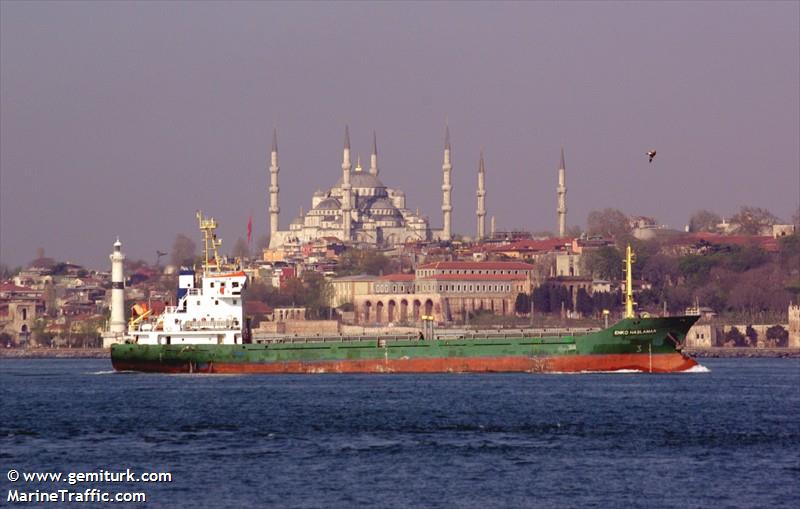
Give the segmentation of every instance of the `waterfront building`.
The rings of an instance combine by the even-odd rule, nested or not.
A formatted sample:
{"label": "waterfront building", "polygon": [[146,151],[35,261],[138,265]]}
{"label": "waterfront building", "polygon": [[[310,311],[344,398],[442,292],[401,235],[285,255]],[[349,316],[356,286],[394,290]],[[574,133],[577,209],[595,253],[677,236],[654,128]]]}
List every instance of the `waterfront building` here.
{"label": "waterfront building", "polygon": [[422,316],[431,316],[436,322],[466,322],[469,315],[484,311],[500,315],[513,315],[517,295],[521,293],[529,294],[533,290],[534,266],[523,262],[484,262],[445,261],[425,264],[418,267],[415,274],[393,274],[373,279],[370,293],[353,296],[356,324],[418,323]]}
{"label": "waterfront building", "polygon": [[[18,286],[12,283],[0,284],[0,332],[8,334],[16,346],[29,346],[33,326],[36,321],[45,311],[44,304],[41,291],[30,288]],[[5,347],[10,345],[1,344],[0,347]]]}

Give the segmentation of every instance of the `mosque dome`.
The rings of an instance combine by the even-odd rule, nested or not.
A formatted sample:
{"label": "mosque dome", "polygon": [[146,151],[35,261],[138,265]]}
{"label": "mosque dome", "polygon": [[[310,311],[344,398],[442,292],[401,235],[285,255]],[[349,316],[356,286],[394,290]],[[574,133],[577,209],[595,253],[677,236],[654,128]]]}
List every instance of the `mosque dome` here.
{"label": "mosque dome", "polygon": [[[360,171],[362,172],[353,172],[350,177],[350,181],[352,188],[385,188],[386,186],[380,181],[378,177],[367,172]],[[340,177],[336,184],[336,188],[341,188],[344,179]]]}
{"label": "mosque dome", "polygon": [[368,205],[368,209],[372,211],[385,210],[391,210],[392,212],[396,212],[396,208],[392,202],[389,199],[381,197],[373,201]]}
{"label": "mosque dome", "polygon": [[313,210],[340,210],[341,206],[340,202],[336,198],[330,197],[325,199],[316,206]]}

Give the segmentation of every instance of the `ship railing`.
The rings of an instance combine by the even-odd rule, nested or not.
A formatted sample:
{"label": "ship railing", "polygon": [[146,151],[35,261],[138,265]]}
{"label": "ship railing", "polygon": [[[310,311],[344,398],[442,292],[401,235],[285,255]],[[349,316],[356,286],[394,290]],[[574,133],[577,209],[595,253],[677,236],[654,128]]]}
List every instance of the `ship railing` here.
{"label": "ship railing", "polygon": [[554,328],[552,329],[547,329],[527,330],[523,329],[517,330],[491,330],[485,331],[477,330],[473,330],[454,332],[441,331],[436,334],[436,339],[448,340],[455,339],[524,339],[529,338],[570,337],[581,336],[600,330],[596,328]]}
{"label": "ship railing", "polygon": [[[566,337],[582,336],[600,330],[596,328],[567,328],[563,329],[546,329],[531,331],[520,330],[516,331],[468,331],[448,333],[444,332],[437,333],[434,339],[442,341],[472,339],[486,339],[491,340]],[[319,334],[315,335],[285,335],[270,337],[255,338],[253,343],[301,343],[324,342],[363,341],[381,342],[390,341],[420,341],[424,340],[419,333],[391,334],[374,334],[365,333],[361,334],[347,335],[342,334],[334,335]]]}
{"label": "ship railing", "polygon": [[238,320],[189,320],[181,323],[181,330],[189,331],[204,330],[222,330],[237,329],[239,328],[239,324]]}
{"label": "ship railing", "polygon": [[365,341],[407,340],[418,340],[418,334],[408,333],[406,334],[384,335],[367,334],[355,335],[287,335],[254,339],[254,343],[298,343],[321,342]]}

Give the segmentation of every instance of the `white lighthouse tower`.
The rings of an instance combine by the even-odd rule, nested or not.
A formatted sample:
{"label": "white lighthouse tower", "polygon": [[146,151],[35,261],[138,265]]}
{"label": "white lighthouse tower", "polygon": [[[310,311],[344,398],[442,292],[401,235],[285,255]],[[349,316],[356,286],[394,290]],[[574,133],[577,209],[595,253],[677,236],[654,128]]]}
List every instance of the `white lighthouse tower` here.
{"label": "white lighthouse tower", "polygon": [[122,244],[118,237],[113,246],[113,251],[110,257],[112,264],[111,276],[112,284],[110,309],[111,313],[108,330],[103,336],[103,344],[104,348],[108,348],[111,344],[123,342],[125,331],[126,331],[125,320],[124,287],[124,270],[123,265],[126,257],[121,250]]}

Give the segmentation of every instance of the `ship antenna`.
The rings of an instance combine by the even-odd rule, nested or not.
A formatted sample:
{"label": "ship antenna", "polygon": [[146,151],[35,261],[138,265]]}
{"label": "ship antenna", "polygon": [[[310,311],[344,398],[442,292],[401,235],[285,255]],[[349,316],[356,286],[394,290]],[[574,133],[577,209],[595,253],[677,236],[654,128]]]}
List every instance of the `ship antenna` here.
{"label": "ship antenna", "polygon": [[625,318],[633,318],[635,317],[633,309],[635,303],[633,299],[632,280],[632,265],[635,259],[635,256],[629,243],[626,248],[625,266],[626,280],[625,309]]}

